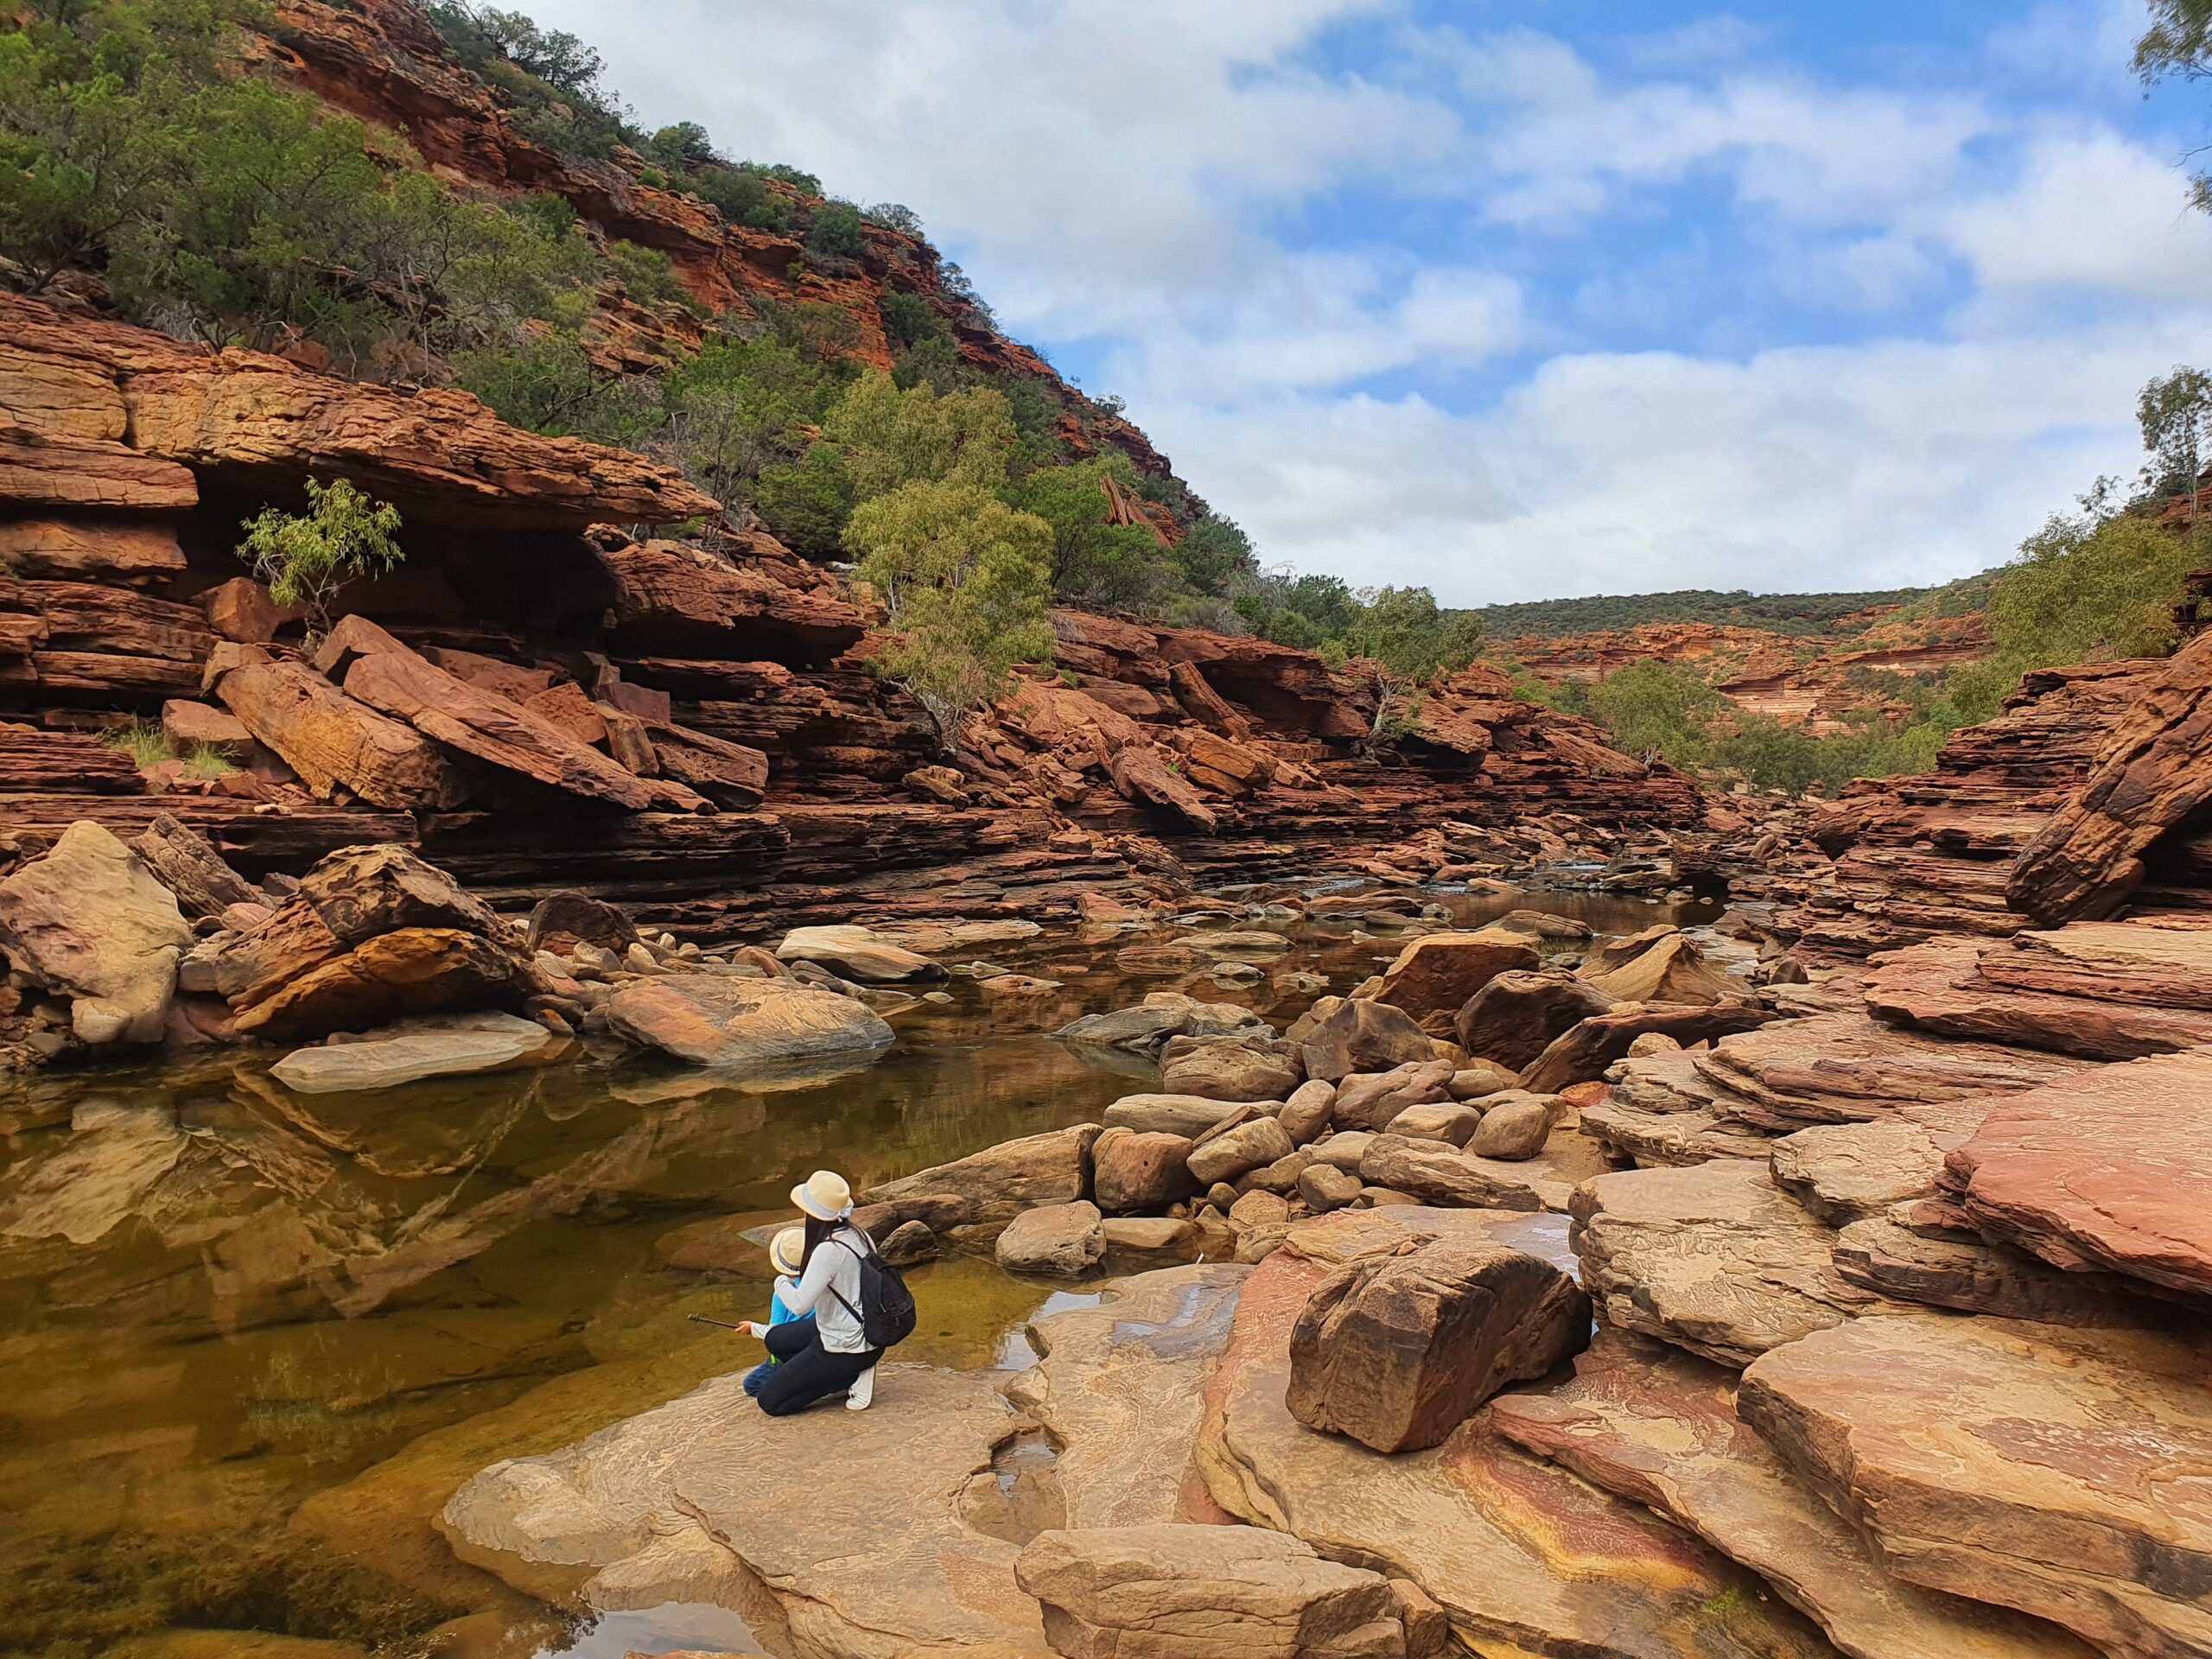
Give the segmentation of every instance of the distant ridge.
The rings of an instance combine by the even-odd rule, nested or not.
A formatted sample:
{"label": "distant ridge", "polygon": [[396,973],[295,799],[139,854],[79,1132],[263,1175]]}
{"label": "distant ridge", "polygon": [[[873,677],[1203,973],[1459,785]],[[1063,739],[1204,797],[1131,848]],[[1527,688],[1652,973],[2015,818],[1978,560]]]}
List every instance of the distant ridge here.
{"label": "distant ridge", "polygon": [[1758,594],[1747,591],[1689,590],[1549,600],[1478,607],[1487,637],[1494,640],[1526,637],[1552,638],[1624,629],[1646,624],[1690,622],[1758,628],[1795,636],[1844,634],[1866,625],[1866,612],[1909,607],[1930,616],[1952,615],[1982,607],[1992,573],[1985,572],[1941,586],[1856,592]]}

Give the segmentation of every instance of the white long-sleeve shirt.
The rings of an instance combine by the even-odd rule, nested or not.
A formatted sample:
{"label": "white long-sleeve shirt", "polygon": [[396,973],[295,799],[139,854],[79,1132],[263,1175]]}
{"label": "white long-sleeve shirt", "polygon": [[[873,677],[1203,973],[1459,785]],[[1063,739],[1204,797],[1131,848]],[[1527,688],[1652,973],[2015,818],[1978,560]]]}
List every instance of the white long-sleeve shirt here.
{"label": "white long-sleeve shirt", "polygon": [[861,1353],[868,1348],[855,1311],[860,1306],[860,1258],[869,1248],[864,1234],[849,1224],[843,1225],[816,1249],[791,1294],[785,1301],[795,1316],[814,1315],[820,1340],[827,1352]]}

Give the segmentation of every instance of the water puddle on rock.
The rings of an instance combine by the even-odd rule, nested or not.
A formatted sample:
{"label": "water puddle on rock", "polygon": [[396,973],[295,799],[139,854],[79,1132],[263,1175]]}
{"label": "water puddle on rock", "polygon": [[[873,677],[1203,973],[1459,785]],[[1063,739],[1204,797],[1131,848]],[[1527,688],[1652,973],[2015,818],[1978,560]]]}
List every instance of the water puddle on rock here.
{"label": "water puddle on rock", "polygon": [[[580,1616],[530,1600],[455,1559],[434,1524],[448,1496],[496,1459],[550,1451],[760,1357],[757,1344],[693,1319],[762,1318],[770,1272],[747,1231],[788,1218],[790,1185],[824,1166],[863,1186],[1015,1136],[1083,1122],[1157,1075],[1147,1063],[1075,1052],[1044,1034],[1071,1020],[1171,988],[1249,1006],[1284,1026],[1317,992],[1272,982],[1296,972],[1344,992],[1395,954],[1402,934],[1209,913],[1197,926],[1280,933],[1259,982],[1229,989],[1203,974],[1138,975],[1116,963],[1121,946],[1173,942],[1176,927],[1115,935],[1062,931],[989,951],[991,963],[1059,987],[1009,998],[956,973],[950,1002],[897,1015],[899,1045],[864,1072],[770,1091],[631,1060],[431,1083],[365,1096],[295,1096],[267,1076],[268,1053],[0,1082],[0,1654],[146,1659],[346,1659],[370,1652],[498,1656],[759,1649],[734,1616],[710,1607]],[[1096,1297],[1006,1275],[987,1259],[951,1257],[912,1271],[920,1322],[900,1357],[972,1370],[1033,1363],[1020,1329],[1041,1306]],[[1465,925],[1525,904],[1618,933],[1687,916],[1650,905],[1573,893],[1491,898],[1390,895],[1404,907],[1443,901]],[[1007,1526],[1027,1534],[1050,1509],[1049,1455],[1015,1443],[995,1483]]]}

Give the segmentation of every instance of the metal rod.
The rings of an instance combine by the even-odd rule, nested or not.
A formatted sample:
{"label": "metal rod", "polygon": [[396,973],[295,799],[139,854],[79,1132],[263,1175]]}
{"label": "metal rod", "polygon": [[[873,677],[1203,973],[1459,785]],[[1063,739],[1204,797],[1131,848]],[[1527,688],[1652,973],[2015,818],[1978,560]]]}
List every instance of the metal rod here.
{"label": "metal rod", "polygon": [[701,1314],[694,1313],[686,1317],[692,1321],[704,1323],[727,1329],[742,1332],[747,1327],[742,1324],[735,1324],[717,1319]]}

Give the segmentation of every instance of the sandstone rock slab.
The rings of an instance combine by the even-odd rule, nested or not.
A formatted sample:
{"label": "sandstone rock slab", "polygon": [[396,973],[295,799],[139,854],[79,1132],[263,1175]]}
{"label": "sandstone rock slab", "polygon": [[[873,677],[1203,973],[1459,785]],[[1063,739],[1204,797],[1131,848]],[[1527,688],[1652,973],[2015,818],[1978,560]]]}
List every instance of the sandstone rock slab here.
{"label": "sandstone rock slab", "polygon": [[1581,1261],[1584,1281],[1606,1323],[1678,1344],[1723,1364],[1744,1366],[1768,1350],[1882,1305],[1881,1299],[1844,1281],[1833,1266],[1834,1230],[1798,1207],[1776,1184],[1768,1170],[1753,1162],[1730,1160],[1689,1166],[1616,1172],[1586,1181],[1573,1196],[1573,1243]]}
{"label": "sandstone rock slab", "polygon": [[1513,1442],[1563,1465],[1609,1491],[1664,1514],[1766,1580],[1825,1630],[1840,1651],[1857,1659],[2088,1659],[2093,1650],[2056,1627],[1913,1585],[1885,1573],[1865,1539],[1792,1476],[1764,1441],[1735,1414],[1733,1373],[1676,1349],[1608,1327],[1577,1361],[1572,1383],[1502,1395],[1491,1408],[1497,1430]]}
{"label": "sandstone rock slab", "polygon": [[[1213,1497],[1235,1517],[1297,1536],[1331,1555],[1382,1564],[1412,1580],[1444,1607],[1460,1641],[1478,1651],[1580,1659],[1814,1658],[1828,1651],[1815,1628],[1759,1595],[1758,1581],[1671,1525],[1504,1445],[1480,1412],[1438,1448],[1389,1457],[1299,1424],[1287,1408],[1290,1338],[1299,1316],[1330,1267],[1319,1255],[1418,1211],[1345,1211],[1294,1227],[1285,1246],[1258,1266],[1240,1295],[1229,1348],[1211,1385],[1197,1459]],[[1456,1225],[1495,1227],[1510,1242],[1528,1228],[1558,1227],[1547,1218],[1468,1215]]]}
{"label": "sandstone rock slab", "polygon": [[1090,1271],[1103,1258],[1106,1247],[1101,1211],[1086,1199],[1065,1204],[1038,1206],[1020,1212],[999,1235],[994,1246],[998,1266],[1008,1270],[1075,1278]]}
{"label": "sandstone rock slab", "polygon": [[1441,1143],[1377,1134],[1362,1153],[1358,1172],[1364,1183],[1408,1194],[1423,1205],[1450,1208],[1481,1208],[1529,1211],[1544,1210],[1551,1195],[1525,1168],[1511,1164],[1476,1157]]}
{"label": "sandstone rock slab", "polygon": [[1861,1319],[1776,1349],[1745,1371],[1737,1406],[1791,1470],[1871,1539],[1888,1571],[1913,1583],[2051,1619],[2110,1655],[2176,1659],[2212,1649],[2212,1501],[2194,1473],[2212,1460],[2212,1402],[2200,1345],[2153,1334],[1975,1319],[1917,1317]]}
{"label": "sandstone rock slab", "polygon": [[[1017,1423],[987,1378],[903,1364],[885,1364],[868,1413],[821,1410],[776,1420],[759,1411],[733,1373],[552,1454],[496,1463],[467,1483],[446,1505],[439,1523],[459,1554],[531,1595],[577,1593],[588,1606],[611,1611],[702,1599],[734,1608],[772,1642],[791,1652],[890,1659],[916,1649],[1003,1643],[1040,1649],[1045,1640],[1037,1605],[1014,1581],[1016,1546],[967,1523],[963,1499],[979,1484],[995,1487],[990,1457]],[[796,1525],[791,1485],[766,1471],[811,1469],[817,1497]],[[844,1499],[827,1496],[836,1483],[850,1484]]]}
{"label": "sandstone rock slab", "polygon": [[870,1188],[859,1196],[867,1203],[885,1203],[941,1195],[959,1200],[963,1224],[1010,1221],[1021,1211],[1038,1205],[1067,1204],[1086,1197],[1090,1190],[1090,1153],[1100,1126],[1086,1124],[1002,1142],[967,1157]]}
{"label": "sandstone rock slab", "polygon": [[2163,1292],[2212,1306],[2212,1166],[2204,1152],[2212,1135],[2212,1050],[2201,1049],[2108,1066],[1997,1103],[1965,1144],[1948,1153],[1946,1179],[1969,1219],[1986,1234],[2019,1246],[2063,1268],[2089,1268],[2130,1275]]}
{"label": "sandstone rock slab", "polygon": [[775,949],[779,960],[808,961],[827,965],[846,977],[873,983],[945,979],[948,971],[925,957],[881,938],[868,928],[849,925],[803,927],[792,930]]}
{"label": "sandstone rock slab", "polygon": [[1525,936],[1499,929],[1429,934],[1409,942],[1384,972],[1374,1000],[1398,1007],[1440,1035],[1451,1035],[1452,1020],[1460,1007],[1501,973],[1533,970],[1538,966],[1539,955]]}
{"label": "sandstone rock slab", "polygon": [[492,1011],[480,1014],[426,1019],[365,1034],[361,1040],[297,1049],[270,1068],[271,1074],[296,1093],[317,1094],[382,1090],[430,1077],[474,1074],[551,1063],[573,1048],[572,1039],[560,1038],[536,1021]]}
{"label": "sandstone rock slab", "polygon": [[1154,1526],[1044,1532],[1025,1548],[1015,1566],[1018,1583],[1041,1603],[1047,1640],[1069,1659],[1405,1659],[1409,1652],[1402,1611],[1389,1581],[1380,1573],[1326,1560],[1297,1539],[1252,1528]]}
{"label": "sandstone rock slab", "polygon": [[1211,1518],[1215,1513],[1191,1462],[1204,1416],[1205,1389],[1226,1349],[1237,1294],[1251,1268],[1230,1262],[1170,1268],[1107,1282],[1096,1306],[1071,1308],[1033,1318],[1026,1329],[1039,1363],[1007,1382],[1008,1400],[1046,1428],[1060,1451],[1054,1467],[1068,1526],[1133,1526]]}

